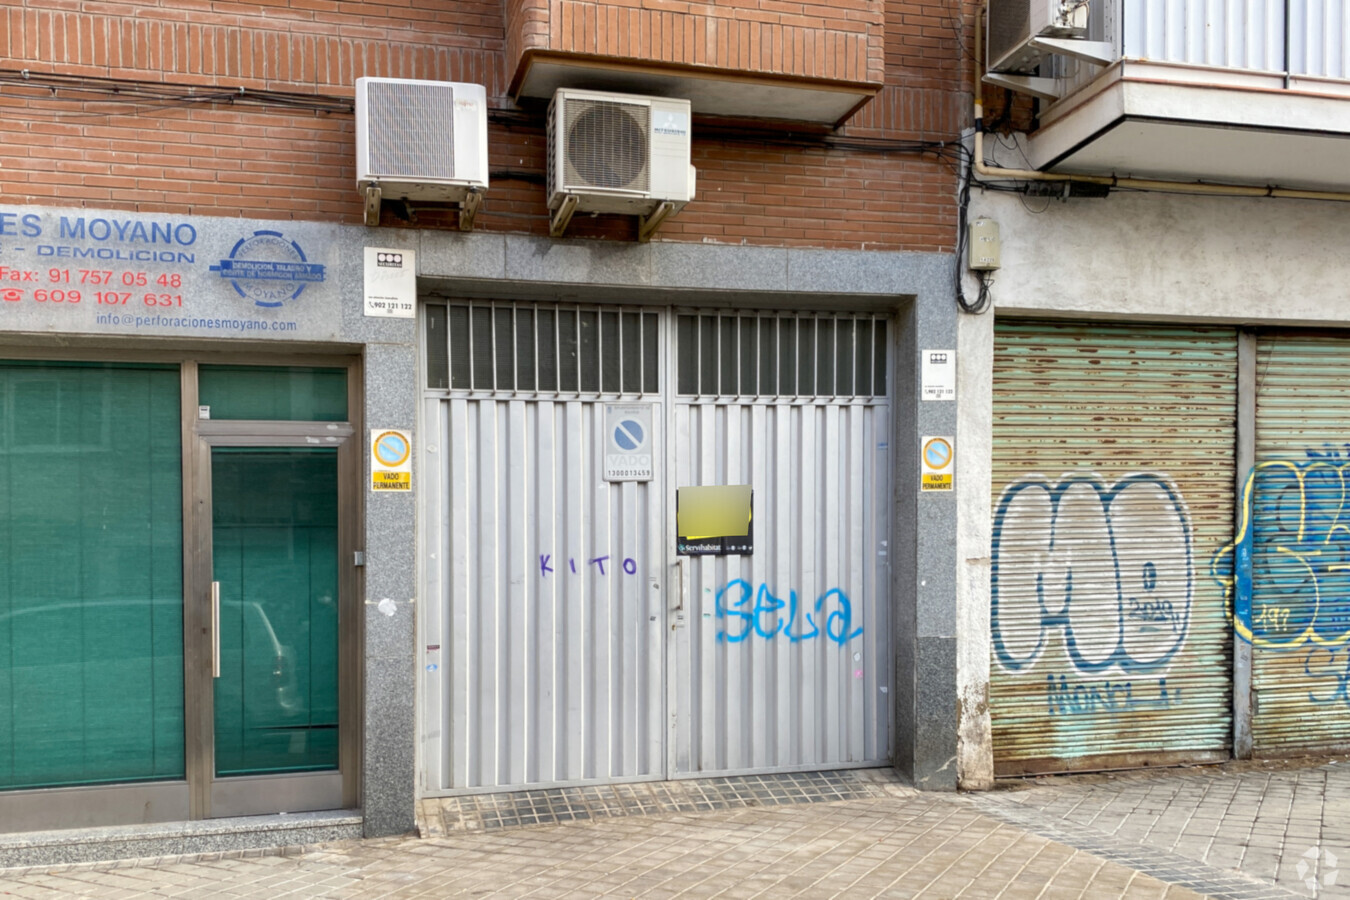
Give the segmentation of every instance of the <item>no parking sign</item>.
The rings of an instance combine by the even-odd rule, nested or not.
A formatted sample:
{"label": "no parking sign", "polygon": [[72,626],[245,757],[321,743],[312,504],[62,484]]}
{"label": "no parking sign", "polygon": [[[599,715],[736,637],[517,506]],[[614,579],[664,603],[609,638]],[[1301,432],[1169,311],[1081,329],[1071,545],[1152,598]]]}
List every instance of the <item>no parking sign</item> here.
{"label": "no parking sign", "polygon": [[394,429],[371,429],[371,453],[372,491],[411,491],[411,462],[412,442],[410,432]]}
{"label": "no parking sign", "polygon": [[650,481],[653,477],[653,404],[605,404],[605,425],[606,433],[604,463],[604,479],[609,482],[632,481]]}
{"label": "no parking sign", "polygon": [[954,452],[954,438],[950,436],[922,436],[921,441],[921,491],[953,491]]}

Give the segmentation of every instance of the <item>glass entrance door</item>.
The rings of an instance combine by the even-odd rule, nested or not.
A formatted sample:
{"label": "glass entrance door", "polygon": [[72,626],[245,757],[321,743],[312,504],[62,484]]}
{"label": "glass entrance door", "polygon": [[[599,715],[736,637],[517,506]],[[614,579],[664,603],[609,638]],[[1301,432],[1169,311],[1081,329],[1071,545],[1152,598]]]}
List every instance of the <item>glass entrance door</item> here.
{"label": "glass entrance door", "polygon": [[293,366],[22,359],[0,360],[0,831],[85,827],[355,807],[360,737],[357,537],[360,515],[358,417],[359,374],[345,357],[323,357],[320,365]]}
{"label": "glass entrance door", "polygon": [[204,440],[209,473],[210,530],[209,632],[212,636],[209,732],[209,798],[206,813],[212,817],[335,808],[343,806],[341,683],[342,535],[339,493],[343,438],[315,442],[312,436],[249,433],[249,422],[220,423]]}
{"label": "glass entrance door", "polygon": [[214,777],[256,776],[290,772],[335,771],[338,767],[338,561],[337,450],[332,448],[216,447],[211,450],[213,597],[218,632],[218,664],[213,675]]}

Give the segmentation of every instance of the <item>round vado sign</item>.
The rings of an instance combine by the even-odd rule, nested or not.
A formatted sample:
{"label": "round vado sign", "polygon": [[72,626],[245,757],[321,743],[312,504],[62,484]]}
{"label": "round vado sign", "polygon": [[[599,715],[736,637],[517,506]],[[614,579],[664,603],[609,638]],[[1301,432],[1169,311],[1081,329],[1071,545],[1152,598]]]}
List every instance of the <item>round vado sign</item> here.
{"label": "round vado sign", "polygon": [[371,455],[372,491],[411,491],[411,436],[409,432],[393,429],[371,429]]}
{"label": "round vado sign", "polygon": [[923,436],[921,440],[921,491],[953,491],[953,478],[954,438],[950,436]]}
{"label": "round vado sign", "polygon": [[647,481],[653,478],[652,426],[654,417],[654,404],[605,404],[605,416],[606,442],[604,464],[604,479],[611,482],[628,481]]}

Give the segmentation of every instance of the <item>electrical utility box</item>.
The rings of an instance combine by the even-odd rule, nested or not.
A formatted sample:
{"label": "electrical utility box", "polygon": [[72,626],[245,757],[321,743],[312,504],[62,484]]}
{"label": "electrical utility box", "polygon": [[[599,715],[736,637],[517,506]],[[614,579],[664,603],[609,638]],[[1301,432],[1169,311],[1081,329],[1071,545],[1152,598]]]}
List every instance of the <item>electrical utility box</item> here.
{"label": "electrical utility box", "polygon": [[999,227],[996,221],[981,217],[968,224],[969,269],[977,271],[989,271],[1001,268],[1001,245]]}

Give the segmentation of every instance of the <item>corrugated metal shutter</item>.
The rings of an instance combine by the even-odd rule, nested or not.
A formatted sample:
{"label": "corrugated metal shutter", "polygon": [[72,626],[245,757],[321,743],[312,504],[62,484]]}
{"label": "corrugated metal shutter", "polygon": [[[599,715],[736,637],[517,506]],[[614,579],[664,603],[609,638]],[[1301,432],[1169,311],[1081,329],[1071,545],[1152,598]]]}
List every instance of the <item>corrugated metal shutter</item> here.
{"label": "corrugated metal shutter", "polygon": [[889,713],[893,691],[888,550],[891,509],[886,319],[864,315],[708,313],[678,316],[679,367],[672,434],[675,486],[751,484],[753,491],[753,554],[683,558],[684,607],[672,635],[672,698],[674,717],[672,774],[746,773],[884,764],[889,754]]}
{"label": "corrugated metal shutter", "polygon": [[1269,755],[1350,747],[1350,665],[1350,421],[1350,339],[1267,333],[1257,340],[1257,389],[1256,468],[1244,498],[1244,518],[1252,522],[1239,533],[1238,575],[1236,585],[1239,633],[1253,642],[1253,745],[1255,753]]}
{"label": "corrugated metal shutter", "polygon": [[474,301],[424,305],[426,377],[422,417],[424,462],[416,474],[425,503],[421,541],[425,562],[425,600],[421,606],[421,766],[427,795],[477,789],[661,778],[666,768],[665,671],[666,628],[664,474],[658,461],[652,481],[606,481],[606,404],[619,400],[653,406],[651,443],[663,448],[665,423],[656,401],[660,360],[658,315],[631,309]]}
{"label": "corrugated metal shutter", "polygon": [[1236,334],[1233,330],[1000,321],[996,327],[994,390],[991,707],[996,775],[1225,759],[1231,742],[1231,635],[1225,611],[1224,585],[1210,576],[1210,561],[1232,540],[1236,397]]}
{"label": "corrugated metal shutter", "polygon": [[423,475],[423,488],[439,507],[428,529],[428,603],[424,610],[423,761],[428,791],[658,777],[664,775],[664,609],[657,576],[663,563],[660,482],[605,483],[601,478],[604,414],[601,402],[505,401],[455,398],[426,400],[425,419],[433,463]]}
{"label": "corrugated metal shutter", "polygon": [[879,405],[678,404],[674,413],[678,485],[752,484],[755,553],[741,556],[687,558],[685,617],[677,627],[674,660],[676,725],[674,774],[754,772],[883,763],[888,757],[891,655],[887,556],[888,517],[887,408]]}

